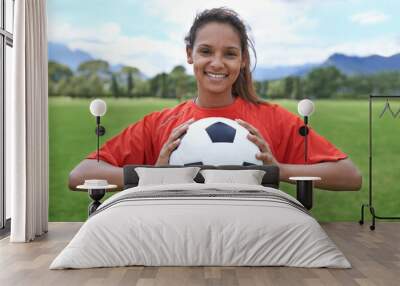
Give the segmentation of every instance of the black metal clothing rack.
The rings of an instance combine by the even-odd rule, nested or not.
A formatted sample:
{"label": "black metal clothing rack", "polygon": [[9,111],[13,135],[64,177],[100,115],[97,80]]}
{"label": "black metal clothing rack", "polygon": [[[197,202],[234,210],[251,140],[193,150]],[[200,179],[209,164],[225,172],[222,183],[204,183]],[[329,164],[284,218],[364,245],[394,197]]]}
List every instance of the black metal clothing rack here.
{"label": "black metal clothing rack", "polygon": [[369,98],[369,200],[368,204],[362,204],[361,209],[361,218],[359,222],[362,225],[364,222],[364,209],[368,207],[372,216],[372,223],[370,226],[370,230],[375,230],[375,223],[376,219],[385,219],[389,220],[396,219],[400,219],[400,217],[396,217],[388,216],[390,217],[381,216],[377,215],[374,206],[373,208],[372,191],[372,142],[373,144],[372,137],[372,103],[374,98],[386,99],[387,101],[384,109],[381,113],[380,117],[382,117],[387,108],[391,113],[394,118],[396,118],[399,112],[393,113],[388,104],[388,100],[391,98],[395,98],[400,99],[400,96],[386,96],[370,95]]}

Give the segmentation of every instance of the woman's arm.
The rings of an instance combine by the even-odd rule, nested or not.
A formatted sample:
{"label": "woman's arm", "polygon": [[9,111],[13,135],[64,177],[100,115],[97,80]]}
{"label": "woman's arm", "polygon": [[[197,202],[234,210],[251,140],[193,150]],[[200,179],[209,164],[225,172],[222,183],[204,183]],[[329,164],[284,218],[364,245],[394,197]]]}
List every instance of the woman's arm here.
{"label": "woman's arm", "polygon": [[69,187],[71,190],[75,190],[77,186],[83,184],[85,180],[90,179],[106,179],[109,184],[113,184],[118,185],[117,190],[123,190],[123,168],[114,166],[104,161],[98,161],[94,159],[84,159],[70,172],[69,179]]}
{"label": "woman's arm", "polygon": [[294,176],[314,176],[321,177],[321,181],[315,181],[315,187],[323,189],[342,191],[356,191],[360,189],[362,184],[362,177],[360,172],[357,167],[353,164],[351,160],[347,158],[336,162],[327,162],[307,165],[277,164],[280,170],[280,180],[292,183],[295,183],[289,180],[289,177]]}
{"label": "woman's arm", "polygon": [[[84,184],[84,181],[88,179],[106,179],[108,183],[118,185],[117,190],[122,190],[124,186],[123,183],[123,168],[115,166],[101,160],[98,162],[94,159],[84,159],[70,172],[69,179],[69,188],[74,191],[78,185]],[[156,165],[168,165],[170,153],[179,145],[181,136],[186,132],[189,126],[195,119],[190,119],[177,127],[173,130],[169,138],[163,147],[159,155]],[[129,131],[124,131],[124,134]],[[127,141],[125,140],[120,140],[121,141]]]}
{"label": "woman's arm", "polygon": [[315,182],[315,186],[318,188],[333,190],[352,191],[360,190],[362,183],[362,177],[360,172],[350,159],[344,159],[334,162],[328,162],[312,164],[283,164],[277,161],[273,155],[267,143],[256,128],[245,121],[237,119],[236,121],[245,128],[249,130],[248,139],[258,146],[261,152],[255,156],[257,159],[263,161],[264,164],[270,164],[277,165],[280,170],[280,179],[287,182],[296,183],[289,180],[289,177],[294,176],[312,176],[321,177],[321,180]]}

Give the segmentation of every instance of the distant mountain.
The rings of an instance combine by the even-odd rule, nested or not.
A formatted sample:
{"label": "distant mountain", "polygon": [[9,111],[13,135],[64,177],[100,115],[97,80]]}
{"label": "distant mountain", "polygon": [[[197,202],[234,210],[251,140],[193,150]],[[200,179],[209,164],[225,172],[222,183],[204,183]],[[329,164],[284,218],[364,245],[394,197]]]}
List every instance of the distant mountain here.
{"label": "distant mountain", "polygon": [[[375,55],[365,57],[349,56],[343,54],[335,53],[326,60],[321,63],[307,64],[292,66],[262,67],[257,67],[253,73],[253,78],[256,80],[273,80],[283,78],[289,76],[306,76],[312,69],[319,67],[334,66],[346,75],[369,74],[378,73],[384,71],[400,71],[400,53],[387,57]],[[75,71],[81,62],[95,59],[88,53],[81,50],[71,50],[64,44],[49,42],[48,45],[48,56],[49,60],[53,60],[66,65],[72,69]],[[111,71],[115,72],[120,70],[123,65],[119,64],[109,66]],[[149,78],[142,73],[141,76],[144,79]]]}
{"label": "distant mountain", "polygon": [[93,60],[93,57],[88,53],[81,50],[73,50],[69,49],[66,45],[60,44],[58,43],[48,42],[48,59],[69,66],[71,69],[76,70],[80,63],[89,60]]}
{"label": "distant mountain", "polygon": [[374,55],[365,57],[349,56],[342,54],[337,53],[330,56],[321,66],[334,66],[337,68],[343,73],[347,75],[366,74],[372,74],[381,72],[386,71],[400,71],[400,53],[389,57]]}
{"label": "distant mountain", "polygon": [[257,68],[253,74],[254,78],[257,80],[271,80],[283,78],[289,76],[306,76],[313,68],[321,67],[334,66],[344,74],[349,76],[354,75],[379,73],[385,71],[400,71],[400,53],[389,57],[374,55],[365,57],[349,56],[343,54],[335,53],[322,63],[318,64],[309,64],[294,66],[284,66],[269,68]]}
{"label": "distant mountain", "polygon": [[[73,50],[69,49],[66,45],[52,42],[48,42],[48,60],[56,61],[57,62],[66,65],[72,69],[72,70],[76,71],[79,65],[83,62],[96,59],[88,53],[84,51],[80,50]],[[113,72],[117,72],[121,70],[123,66],[122,64],[116,64],[114,65],[110,65],[110,70]],[[147,75],[141,72],[139,77],[142,79],[148,79]]]}
{"label": "distant mountain", "polygon": [[275,67],[267,68],[260,67],[255,69],[253,73],[253,78],[256,80],[273,80],[295,75],[300,76],[301,76],[307,73],[315,67],[319,66],[319,64],[303,64],[305,65],[291,66],[279,66]]}

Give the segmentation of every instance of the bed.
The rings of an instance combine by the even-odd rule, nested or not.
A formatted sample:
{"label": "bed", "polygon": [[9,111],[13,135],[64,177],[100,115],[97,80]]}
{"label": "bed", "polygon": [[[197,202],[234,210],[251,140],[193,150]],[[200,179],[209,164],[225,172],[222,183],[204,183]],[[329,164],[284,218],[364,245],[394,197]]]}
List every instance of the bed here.
{"label": "bed", "polygon": [[[279,190],[279,169],[273,166],[199,166],[187,176],[193,179],[183,182],[175,179],[188,175],[177,176],[172,173],[165,175],[164,172],[186,172],[189,168],[170,166],[162,168],[145,166],[132,165],[124,167],[124,176],[125,190],[110,197],[91,215],[71,241],[50,265],[50,269],[109,267],[136,265],[153,266],[276,266],[350,268],[350,264],[343,254],[302,204],[291,196]],[[258,184],[251,181],[257,176]],[[225,175],[224,182],[217,181]],[[246,173],[255,175],[250,178]]]}

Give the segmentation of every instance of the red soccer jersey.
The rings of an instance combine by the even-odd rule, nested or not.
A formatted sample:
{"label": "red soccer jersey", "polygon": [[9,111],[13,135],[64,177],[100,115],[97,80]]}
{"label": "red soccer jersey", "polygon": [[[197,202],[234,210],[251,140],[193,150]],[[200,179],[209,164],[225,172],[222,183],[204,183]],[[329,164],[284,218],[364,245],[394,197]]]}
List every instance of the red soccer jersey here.
{"label": "red soccer jersey", "polygon": [[[145,164],[154,165],[162,147],[175,127],[192,118],[197,120],[207,117],[223,117],[231,119],[241,119],[249,123],[258,129],[268,144],[275,158],[281,163],[298,164],[304,164],[304,137],[299,135],[299,129],[303,124],[302,119],[286,110],[278,105],[267,103],[254,104],[237,97],[231,105],[219,108],[203,108],[198,106],[191,100],[184,102],[173,108],[166,109],[146,115],[143,119],[131,125],[103,145],[100,150],[99,157],[110,164],[121,167],[127,164]],[[328,141],[310,128],[308,139],[308,164],[330,161],[336,161],[348,157]],[[86,157],[91,160],[96,158],[96,151]]]}

